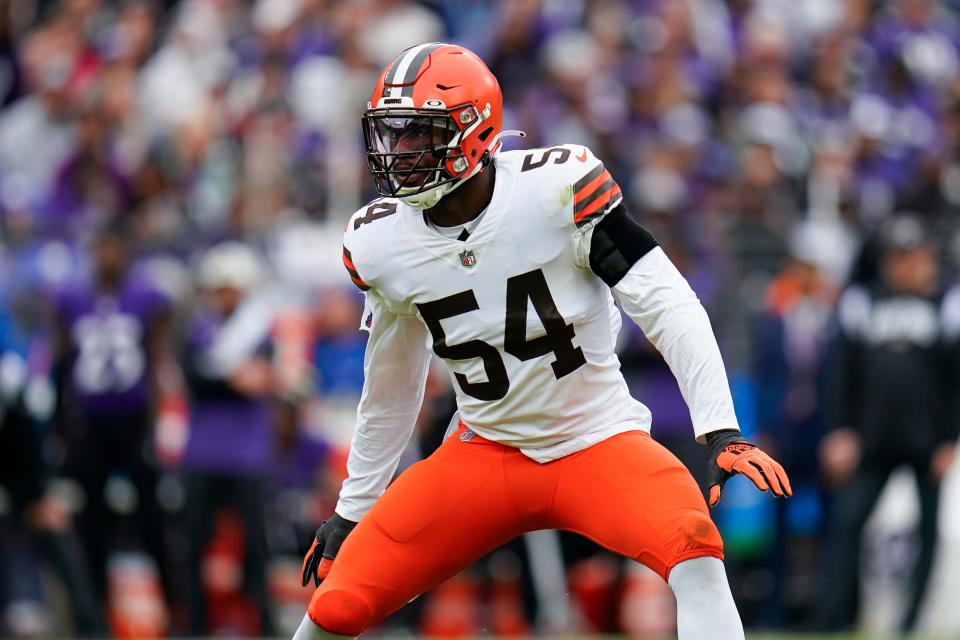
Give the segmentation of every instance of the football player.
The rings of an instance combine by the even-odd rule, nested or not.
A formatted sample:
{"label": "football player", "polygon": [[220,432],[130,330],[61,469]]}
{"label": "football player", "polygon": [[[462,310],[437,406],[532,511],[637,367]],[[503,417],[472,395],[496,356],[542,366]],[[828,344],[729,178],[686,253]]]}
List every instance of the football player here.
{"label": "football player", "polygon": [[[681,640],[731,640],[745,637],[724,571],[722,542],[692,475],[675,457],[650,437],[651,412],[629,394],[614,349],[621,309],[644,330],[671,367],[689,406],[696,438],[710,448],[710,503],[717,504],[725,479],[738,472],[779,497],[792,494],[786,474],[778,463],[741,438],[719,350],[703,306],[653,237],[627,215],[619,186],[589,149],[575,144],[525,151],[500,152],[502,129],[502,99],[497,80],[475,54],[457,45],[430,42],[405,50],[381,74],[362,120],[370,171],[382,196],[351,216],[344,235],[343,261],[353,283],[366,294],[362,328],[370,332],[365,359],[365,381],[345,479],[334,514],[322,524],[304,561],[302,579],[318,584],[295,639],[355,636],[509,539],[528,531],[553,528],[573,531],[653,569],[668,582],[677,596]],[[411,467],[387,488],[418,414],[431,351],[446,362],[456,391],[459,417],[454,432],[434,454]]]}

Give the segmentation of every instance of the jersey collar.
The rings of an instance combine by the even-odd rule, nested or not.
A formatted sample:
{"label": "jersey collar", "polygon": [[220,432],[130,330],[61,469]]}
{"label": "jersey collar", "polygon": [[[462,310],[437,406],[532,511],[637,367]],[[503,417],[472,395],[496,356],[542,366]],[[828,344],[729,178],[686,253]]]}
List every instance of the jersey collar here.
{"label": "jersey collar", "polygon": [[[425,219],[422,211],[412,210],[417,214],[401,216],[405,230],[422,249],[438,258],[471,272],[478,271],[487,246],[496,235],[508,209],[516,177],[510,162],[501,162],[495,157],[497,176],[492,197],[486,209],[479,217],[478,223],[465,241],[446,237],[433,228]],[[471,259],[465,261],[461,254],[470,255]]]}

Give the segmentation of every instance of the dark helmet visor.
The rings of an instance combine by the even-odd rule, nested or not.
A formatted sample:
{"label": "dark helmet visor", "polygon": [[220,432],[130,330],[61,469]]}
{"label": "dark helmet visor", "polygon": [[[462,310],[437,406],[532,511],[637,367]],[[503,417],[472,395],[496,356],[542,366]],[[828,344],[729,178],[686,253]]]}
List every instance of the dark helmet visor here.
{"label": "dark helmet visor", "polygon": [[448,146],[459,132],[449,114],[426,114],[407,111],[384,110],[379,112],[369,112],[363,116],[364,132],[368,163],[379,192],[384,195],[395,196],[421,192],[454,178],[444,170],[444,161],[457,156]]}

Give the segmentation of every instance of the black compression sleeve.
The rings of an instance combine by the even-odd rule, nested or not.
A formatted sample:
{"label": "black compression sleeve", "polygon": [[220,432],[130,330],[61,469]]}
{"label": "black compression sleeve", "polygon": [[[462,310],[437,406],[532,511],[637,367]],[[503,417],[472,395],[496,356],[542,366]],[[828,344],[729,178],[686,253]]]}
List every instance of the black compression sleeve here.
{"label": "black compression sleeve", "polygon": [[602,219],[593,230],[590,251],[590,269],[610,287],[615,286],[638,260],[659,245],[656,240],[646,229],[630,218],[622,202]]}

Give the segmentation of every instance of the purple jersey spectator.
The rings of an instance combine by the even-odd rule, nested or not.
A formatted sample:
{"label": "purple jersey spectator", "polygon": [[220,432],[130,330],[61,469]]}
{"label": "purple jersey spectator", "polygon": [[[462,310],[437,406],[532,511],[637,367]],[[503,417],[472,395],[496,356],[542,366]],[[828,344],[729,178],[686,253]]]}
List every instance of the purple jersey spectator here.
{"label": "purple jersey spectator", "polygon": [[57,298],[57,315],[65,333],[68,351],[66,363],[69,396],[85,414],[131,413],[146,410],[150,400],[149,378],[152,364],[149,343],[155,325],[168,310],[169,302],[160,292],[132,272],[128,273],[113,290],[98,289],[92,282],[76,283],[64,288]]}

